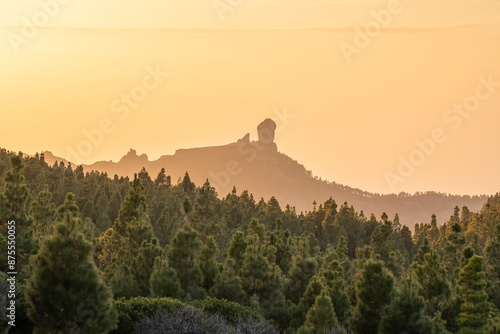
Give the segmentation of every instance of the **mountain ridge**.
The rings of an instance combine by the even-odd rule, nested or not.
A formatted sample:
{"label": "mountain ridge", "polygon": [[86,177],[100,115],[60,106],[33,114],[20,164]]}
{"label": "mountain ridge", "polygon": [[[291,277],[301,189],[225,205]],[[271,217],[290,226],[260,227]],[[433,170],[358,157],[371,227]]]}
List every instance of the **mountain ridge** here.
{"label": "mountain ridge", "polygon": [[[452,195],[433,192],[422,192],[411,195],[406,193],[383,195],[369,192],[332,182],[325,181],[313,176],[304,166],[285,154],[278,151],[274,138],[276,124],[271,119],[267,119],[258,126],[258,141],[251,141],[249,133],[235,142],[226,145],[185,149],[177,149],[173,155],[164,155],[155,160],[150,160],[146,154],[138,154],[136,150],[130,149],[118,162],[108,161],[100,161],[87,165],[82,165],[85,172],[96,171],[105,172],[111,177],[115,175],[132,177],[144,167],[153,180],[163,167],[167,175],[171,176],[173,183],[180,179],[187,170],[192,181],[198,185],[202,184],[208,179],[220,197],[230,193],[234,186],[238,191],[248,190],[257,199],[263,198],[267,200],[273,196],[277,199],[282,207],[287,204],[296,208],[297,212],[314,211],[313,202],[321,203],[331,197],[340,205],[346,202],[358,211],[363,211],[367,218],[372,212],[379,218],[384,211],[392,218],[398,212],[402,224],[413,228],[415,223],[429,222],[432,214],[436,214],[440,222],[446,221],[455,206],[467,206],[472,212],[480,209],[488,197],[484,195],[474,196]],[[56,161],[69,162],[45,150],[45,161],[51,165]]]}

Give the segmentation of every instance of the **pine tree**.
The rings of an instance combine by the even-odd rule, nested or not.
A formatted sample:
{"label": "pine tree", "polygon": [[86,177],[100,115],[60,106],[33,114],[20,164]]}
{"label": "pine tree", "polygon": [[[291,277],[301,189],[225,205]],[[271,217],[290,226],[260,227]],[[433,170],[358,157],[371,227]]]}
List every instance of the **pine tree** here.
{"label": "pine tree", "polygon": [[324,204],[325,215],[323,220],[321,223],[321,232],[318,237],[321,239],[321,243],[323,247],[333,242],[335,238],[335,228],[334,223],[337,212],[337,205],[335,201],[331,196]]}
{"label": "pine tree", "polygon": [[60,182],[58,192],[61,197],[58,201],[58,203],[62,203],[65,199],[65,197],[67,193],[75,191],[76,185],[76,180],[70,163],[67,168],[63,166],[65,165],[62,165],[64,170],[63,172],[63,176]]}
{"label": "pine tree", "polygon": [[370,244],[372,246],[373,252],[376,258],[382,260],[387,267],[390,261],[390,253],[394,248],[394,244],[392,223],[386,219],[385,219],[384,223],[376,228],[372,234]]}
{"label": "pine tree", "polygon": [[52,223],[55,217],[55,206],[52,200],[52,194],[49,190],[46,184],[44,190],[39,192],[36,199],[31,203],[30,208],[30,215],[33,217],[35,234],[41,237],[52,233]]}
{"label": "pine tree", "polygon": [[235,268],[235,261],[229,258],[226,262],[222,269],[215,278],[213,287],[210,290],[210,295],[216,298],[220,299],[224,299],[238,303],[244,305],[247,298],[247,296],[242,286],[242,282],[241,278],[237,274]]}
{"label": "pine tree", "polygon": [[432,249],[431,244],[428,238],[424,238],[424,241],[422,245],[420,245],[420,246],[416,255],[415,254],[414,262],[419,264],[423,264],[425,260],[424,259],[425,254],[430,253]]}
{"label": "pine tree", "polygon": [[[292,256],[293,258],[291,247],[292,239],[289,231],[285,230],[280,239],[277,235],[275,243],[270,243],[276,247],[276,263],[280,268],[284,275],[288,275],[290,269],[292,264]],[[281,225],[281,220],[279,220],[278,225],[282,226]]]}
{"label": "pine tree", "polygon": [[26,297],[30,306],[28,313],[35,325],[38,333],[75,333],[79,332],[92,333],[105,333],[114,327],[117,321],[117,315],[111,304],[111,293],[101,279],[92,259],[92,245],[84,237],[79,228],[81,222],[78,209],[73,200],[73,194],[69,193],[63,205],[58,208],[58,216],[53,234],[44,240],[41,249],[33,260],[33,273],[27,284]]}
{"label": "pine tree", "polygon": [[279,323],[284,324],[287,312],[285,303],[283,278],[281,271],[277,265],[273,263],[270,259],[275,258],[275,248],[267,243],[264,237],[265,231],[265,226],[259,223],[255,218],[249,224],[248,235],[245,241],[246,245],[245,255],[242,266],[240,270],[240,276],[242,280],[242,286],[249,297],[254,296],[258,298],[264,316],[273,319]]}
{"label": "pine tree", "polygon": [[409,289],[403,288],[400,292],[396,294],[389,306],[384,310],[384,314],[380,323],[379,333],[405,333],[410,334],[433,333],[433,326],[432,319],[428,316],[424,314],[425,310],[425,303],[423,298],[410,291]]}
{"label": "pine tree", "polygon": [[348,251],[346,238],[342,235],[341,235],[338,242],[337,246],[335,250],[336,255],[338,260],[341,262],[348,260]]}
{"label": "pine tree", "polygon": [[185,198],[182,203],[182,206],[184,214],[184,220],[186,224],[190,225],[190,216],[193,210],[193,206],[191,204],[190,200],[187,198]]}
{"label": "pine tree", "polygon": [[97,227],[101,230],[105,230],[111,227],[111,222],[109,217],[110,205],[110,201],[108,197],[105,192],[101,192],[96,196],[95,207],[96,218],[95,222]]}
{"label": "pine tree", "polygon": [[472,219],[465,230],[465,239],[467,244],[472,244],[476,236],[479,240],[477,241],[482,245],[486,239],[485,234],[489,231],[479,215],[478,213],[472,214]]}
{"label": "pine tree", "polygon": [[140,290],[140,295],[147,296],[150,290],[150,279],[154,264],[155,258],[162,256],[163,250],[159,245],[158,241],[155,237],[149,242],[144,240],[138,253],[132,264],[132,273],[137,280],[137,284]]}
{"label": "pine tree", "polygon": [[259,240],[258,235],[254,234],[247,237],[246,242],[247,245],[244,260],[240,272],[240,276],[242,279],[243,287],[248,295],[254,295],[261,291],[270,277],[271,264],[269,262],[266,256],[265,246]]}
{"label": "pine tree", "polygon": [[245,257],[245,253],[247,246],[245,239],[244,233],[237,230],[233,235],[228,248],[228,257],[235,261],[234,268],[237,272],[241,269]]}
{"label": "pine tree", "polygon": [[170,188],[171,184],[170,183],[170,179],[165,173],[165,169],[163,168],[162,167],[160,171],[157,176],[157,177],[154,182],[157,189],[162,190]]}
{"label": "pine tree", "polygon": [[183,223],[182,218],[177,216],[171,212],[168,206],[165,206],[162,211],[158,220],[155,225],[155,234],[159,241],[160,241],[160,245],[164,246],[169,243],[181,227]]}
{"label": "pine tree", "polygon": [[347,321],[350,316],[350,303],[349,298],[346,292],[344,274],[344,270],[340,263],[336,260],[332,260],[326,268],[322,273],[322,277],[325,284],[328,288],[329,295],[332,299],[332,301],[335,307],[335,312],[337,316],[338,321],[343,325],[347,325]]}
{"label": "pine tree", "polygon": [[217,194],[214,187],[212,187],[210,183],[207,179],[203,186],[199,188],[196,194],[194,202],[194,214],[192,215],[191,222],[192,226],[203,236],[210,234],[210,229],[214,229],[215,225],[217,197]]}
{"label": "pine tree", "polygon": [[412,238],[411,231],[408,227],[409,226],[403,226],[401,229],[400,235],[402,244],[407,253],[408,259],[412,258],[414,254],[414,246]]}
{"label": "pine tree", "polygon": [[117,258],[115,252],[118,248],[115,244],[116,239],[114,230],[111,228],[106,230],[104,234],[98,238],[98,247],[96,251],[96,264],[99,269],[103,274],[103,279],[107,282],[112,272],[111,270],[107,271],[105,270],[113,263],[111,262]]}
{"label": "pine tree", "polygon": [[448,271],[448,278],[454,287],[458,276],[459,258],[463,247],[465,244],[465,238],[463,234],[461,225],[457,222],[454,222],[459,220],[457,211],[459,207],[455,207],[455,214],[451,218],[450,223],[447,228],[448,236],[443,248],[444,252],[443,261]]}
{"label": "pine tree", "polygon": [[312,334],[317,334],[328,333],[334,328],[338,326],[338,323],[332,302],[330,298],[324,290],[320,295],[316,297],[314,305],[310,309],[307,314],[305,323],[303,325],[298,331],[297,333]]}
{"label": "pine tree", "polygon": [[294,257],[292,268],[290,270],[290,274],[288,279],[288,283],[286,289],[286,293],[287,299],[291,300],[292,302],[297,303],[305,291],[309,283],[309,281],[316,273],[318,266],[316,259],[312,257],[308,257],[304,258],[300,255]]}
{"label": "pine tree", "polygon": [[344,236],[341,236],[337,245],[337,248],[335,249],[336,259],[338,259],[339,263],[342,267],[344,271],[343,273],[345,279],[350,279],[351,275],[351,273],[350,275],[352,265],[351,261],[348,256],[348,253],[347,242]]}
{"label": "pine tree", "polygon": [[139,179],[136,174],[133,181],[130,184],[127,196],[121,206],[118,219],[123,225],[135,219],[140,220],[147,211],[146,199],[142,192],[144,191],[144,187]]}
{"label": "pine tree", "polygon": [[288,313],[284,291],[284,280],[281,271],[277,265],[273,264],[269,270],[268,276],[261,291],[258,294],[260,302],[260,307],[264,316],[277,322],[280,326],[284,327],[289,322]]}
{"label": "pine tree", "polygon": [[186,171],[181,184],[184,191],[187,195],[193,195],[196,187],[194,183],[192,182],[191,181],[190,177],[187,171]]}
{"label": "pine tree", "polygon": [[109,203],[109,210],[108,215],[111,222],[113,222],[118,218],[121,205],[122,201],[122,199],[119,191],[115,191],[111,196]]}
{"label": "pine tree", "polygon": [[347,233],[347,237],[348,255],[350,259],[354,258],[356,253],[356,249],[358,245],[365,237],[365,232],[358,216],[352,206],[349,207],[346,201],[335,216],[334,227],[338,231],[343,227]]}
{"label": "pine tree", "polygon": [[486,267],[487,285],[486,290],[488,294],[490,302],[498,309],[500,309],[500,224],[496,226],[496,236],[489,239],[486,245],[485,250],[485,259]]}
{"label": "pine tree", "polygon": [[177,277],[177,272],[172,268],[168,265],[168,261],[159,257],[155,258],[152,273],[150,277],[150,292],[152,297],[164,297],[179,298],[180,295],[182,295],[180,282]]}
{"label": "pine tree", "polygon": [[151,189],[154,184],[145,167],[143,167],[139,173],[138,172],[137,177],[142,181],[140,182],[144,185],[148,192]]}
{"label": "pine tree", "polygon": [[[420,285],[420,294],[424,299],[427,304],[427,314],[432,315],[439,311],[443,311],[446,304],[451,294],[450,285],[446,277],[446,270],[442,264],[438,255],[434,250],[430,250],[429,252],[423,255],[423,263],[421,264],[415,261],[414,266],[415,274]],[[424,246],[420,247],[422,251]]]}
{"label": "pine tree", "polygon": [[136,255],[139,248],[144,240],[150,241],[154,234],[149,219],[147,211],[146,199],[142,192],[144,191],[144,187],[136,174],[134,179],[130,184],[129,192],[121,206],[118,219],[115,223],[113,228],[117,233],[128,241],[130,250],[131,250],[133,255]]}
{"label": "pine tree", "polygon": [[[134,179],[130,184],[128,194],[125,198],[120,209],[118,219],[114,222],[113,227],[107,230],[104,237],[99,238],[99,253],[97,256],[100,268],[104,263],[104,276],[106,281],[117,274],[115,270],[123,264],[129,269],[134,267],[144,241],[145,241],[147,246],[155,236],[148,216],[145,196],[142,194],[144,187],[136,174]],[[149,291],[149,277],[143,279],[139,278],[143,292]],[[145,265],[149,267],[148,273],[150,273],[154,258],[158,255],[156,254],[148,258]],[[128,277],[129,273],[125,267],[121,267],[120,274],[124,274],[127,281],[132,279]]]}
{"label": "pine tree", "polygon": [[205,241],[205,243],[200,252],[198,259],[200,268],[203,274],[204,282],[204,287],[208,292],[214,284],[215,278],[219,273],[219,268],[215,258],[216,255],[219,251],[218,245],[215,242],[213,236],[208,236]]}
{"label": "pine tree", "polygon": [[291,321],[290,326],[293,328],[299,328],[305,321],[307,313],[314,304],[316,299],[326,288],[319,278],[316,276],[311,279],[307,288],[294,311],[294,315]]}
{"label": "pine tree", "polygon": [[485,274],[483,269],[484,263],[483,257],[473,255],[466,265],[460,270],[458,284],[462,303],[460,307],[459,322],[461,326],[459,333],[482,333],[483,326],[487,323],[490,308],[488,301],[488,297],[485,291],[486,283],[485,278]]}
{"label": "pine tree", "polygon": [[183,297],[185,300],[196,299],[203,299],[207,293],[203,288],[203,274],[196,260],[199,251],[202,246],[202,244],[198,237],[198,233],[192,229],[188,224],[175,235],[170,246],[168,255],[169,265],[176,270],[182,289],[185,293]]}
{"label": "pine tree", "polygon": [[351,329],[356,333],[370,334],[371,333],[378,333],[379,324],[381,320],[383,308],[390,303],[392,299],[394,279],[386,270],[381,262],[378,261],[368,260],[356,277],[355,282],[356,297],[357,303],[352,316],[349,321]]}
{"label": "pine tree", "polygon": [[108,283],[108,284],[112,291],[115,298],[129,298],[136,297],[140,296],[141,292],[139,286],[135,277],[128,266],[124,262],[114,267],[115,268],[112,275]]}
{"label": "pine tree", "polygon": [[364,244],[369,244],[370,240],[371,240],[371,236],[373,232],[380,224],[376,217],[372,212],[369,220],[364,219],[363,224],[363,226],[365,231],[365,235],[363,241]]}
{"label": "pine tree", "polygon": [[[28,269],[29,257],[37,252],[38,248],[38,243],[33,234],[33,219],[27,215],[27,210],[26,206],[29,194],[28,189],[20,172],[24,166],[20,156],[15,156],[11,157],[12,169],[5,174],[4,192],[0,194],[0,230],[0,245],[5,245],[6,250],[7,223],[10,221],[15,221],[16,231],[16,240],[17,272],[23,277],[28,275]],[[7,251],[0,253],[0,270],[5,272],[9,271],[6,266],[8,262],[6,257]]]}
{"label": "pine tree", "polygon": [[436,246],[438,244],[439,238],[439,229],[437,225],[437,217],[434,213],[431,217],[431,221],[429,235],[430,240],[432,244],[432,245]]}

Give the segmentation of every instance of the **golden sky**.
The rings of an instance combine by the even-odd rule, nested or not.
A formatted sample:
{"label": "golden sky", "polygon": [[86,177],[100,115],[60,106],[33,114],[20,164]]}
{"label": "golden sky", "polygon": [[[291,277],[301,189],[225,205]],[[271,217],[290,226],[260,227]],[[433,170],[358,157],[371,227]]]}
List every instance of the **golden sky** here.
{"label": "golden sky", "polygon": [[[166,1],[162,0],[132,1],[63,0],[19,1],[0,4],[0,147],[31,153],[48,150],[59,156],[68,157],[68,146],[75,150],[97,128],[103,135],[81,159],[87,164],[99,160],[117,160],[131,148],[152,158],[174,153],[176,149],[224,144],[235,141],[248,132],[256,139],[256,126],[266,117],[276,118],[279,130],[276,139],[279,150],[297,160],[322,178],[374,192],[410,192],[431,190],[462,194],[494,193],[500,190],[498,149],[500,108],[500,1],[395,0],[279,1],[262,0],[220,1],[216,11],[213,0]],[[366,46],[360,43],[358,32],[375,23],[377,15],[386,19],[386,28],[373,32]],[[346,45],[357,49],[346,58]],[[43,26],[30,31],[29,24]]]}

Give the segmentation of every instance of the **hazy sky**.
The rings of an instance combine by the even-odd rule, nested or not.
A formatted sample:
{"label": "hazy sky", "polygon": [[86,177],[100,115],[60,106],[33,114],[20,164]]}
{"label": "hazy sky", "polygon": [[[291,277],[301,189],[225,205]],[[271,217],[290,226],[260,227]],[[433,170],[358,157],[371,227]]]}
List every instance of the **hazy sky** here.
{"label": "hazy sky", "polygon": [[[80,149],[82,161],[117,160],[131,148],[152,158],[174,153],[175,149],[224,144],[235,141],[248,132],[256,139],[256,126],[266,117],[276,118],[279,128],[276,138],[279,150],[297,160],[319,177],[375,192],[434,190],[462,194],[494,193],[500,190],[498,149],[500,109],[500,1],[480,1],[404,0],[394,3],[382,0],[310,1],[231,0],[218,3],[233,3],[232,10],[217,13],[212,0],[146,1],[59,0],[66,3],[54,7],[55,0],[19,1],[0,4],[0,147],[32,153],[48,150],[59,156],[68,157],[68,148]],[[357,32],[368,26],[376,29],[375,12],[388,26],[380,32],[375,30],[367,41],[360,40]],[[87,149],[84,131],[92,133],[100,127],[107,132]],[[31,24],[47,26],[32,30]],[[292,116],[280,118],[285,112]]]}

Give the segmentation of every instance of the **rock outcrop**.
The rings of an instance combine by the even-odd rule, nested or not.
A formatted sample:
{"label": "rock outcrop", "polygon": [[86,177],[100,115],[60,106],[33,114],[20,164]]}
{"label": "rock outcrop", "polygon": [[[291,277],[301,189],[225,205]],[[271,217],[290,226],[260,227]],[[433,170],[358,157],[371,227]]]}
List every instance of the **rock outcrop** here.
{"label": "rock outcrop", "polygon": [[262,144],[269,144],[274,143],[276,124],[273,120],[268,118],[269,119],[266,119],[258,125],[257,129],[258,133],[258,142]]}

